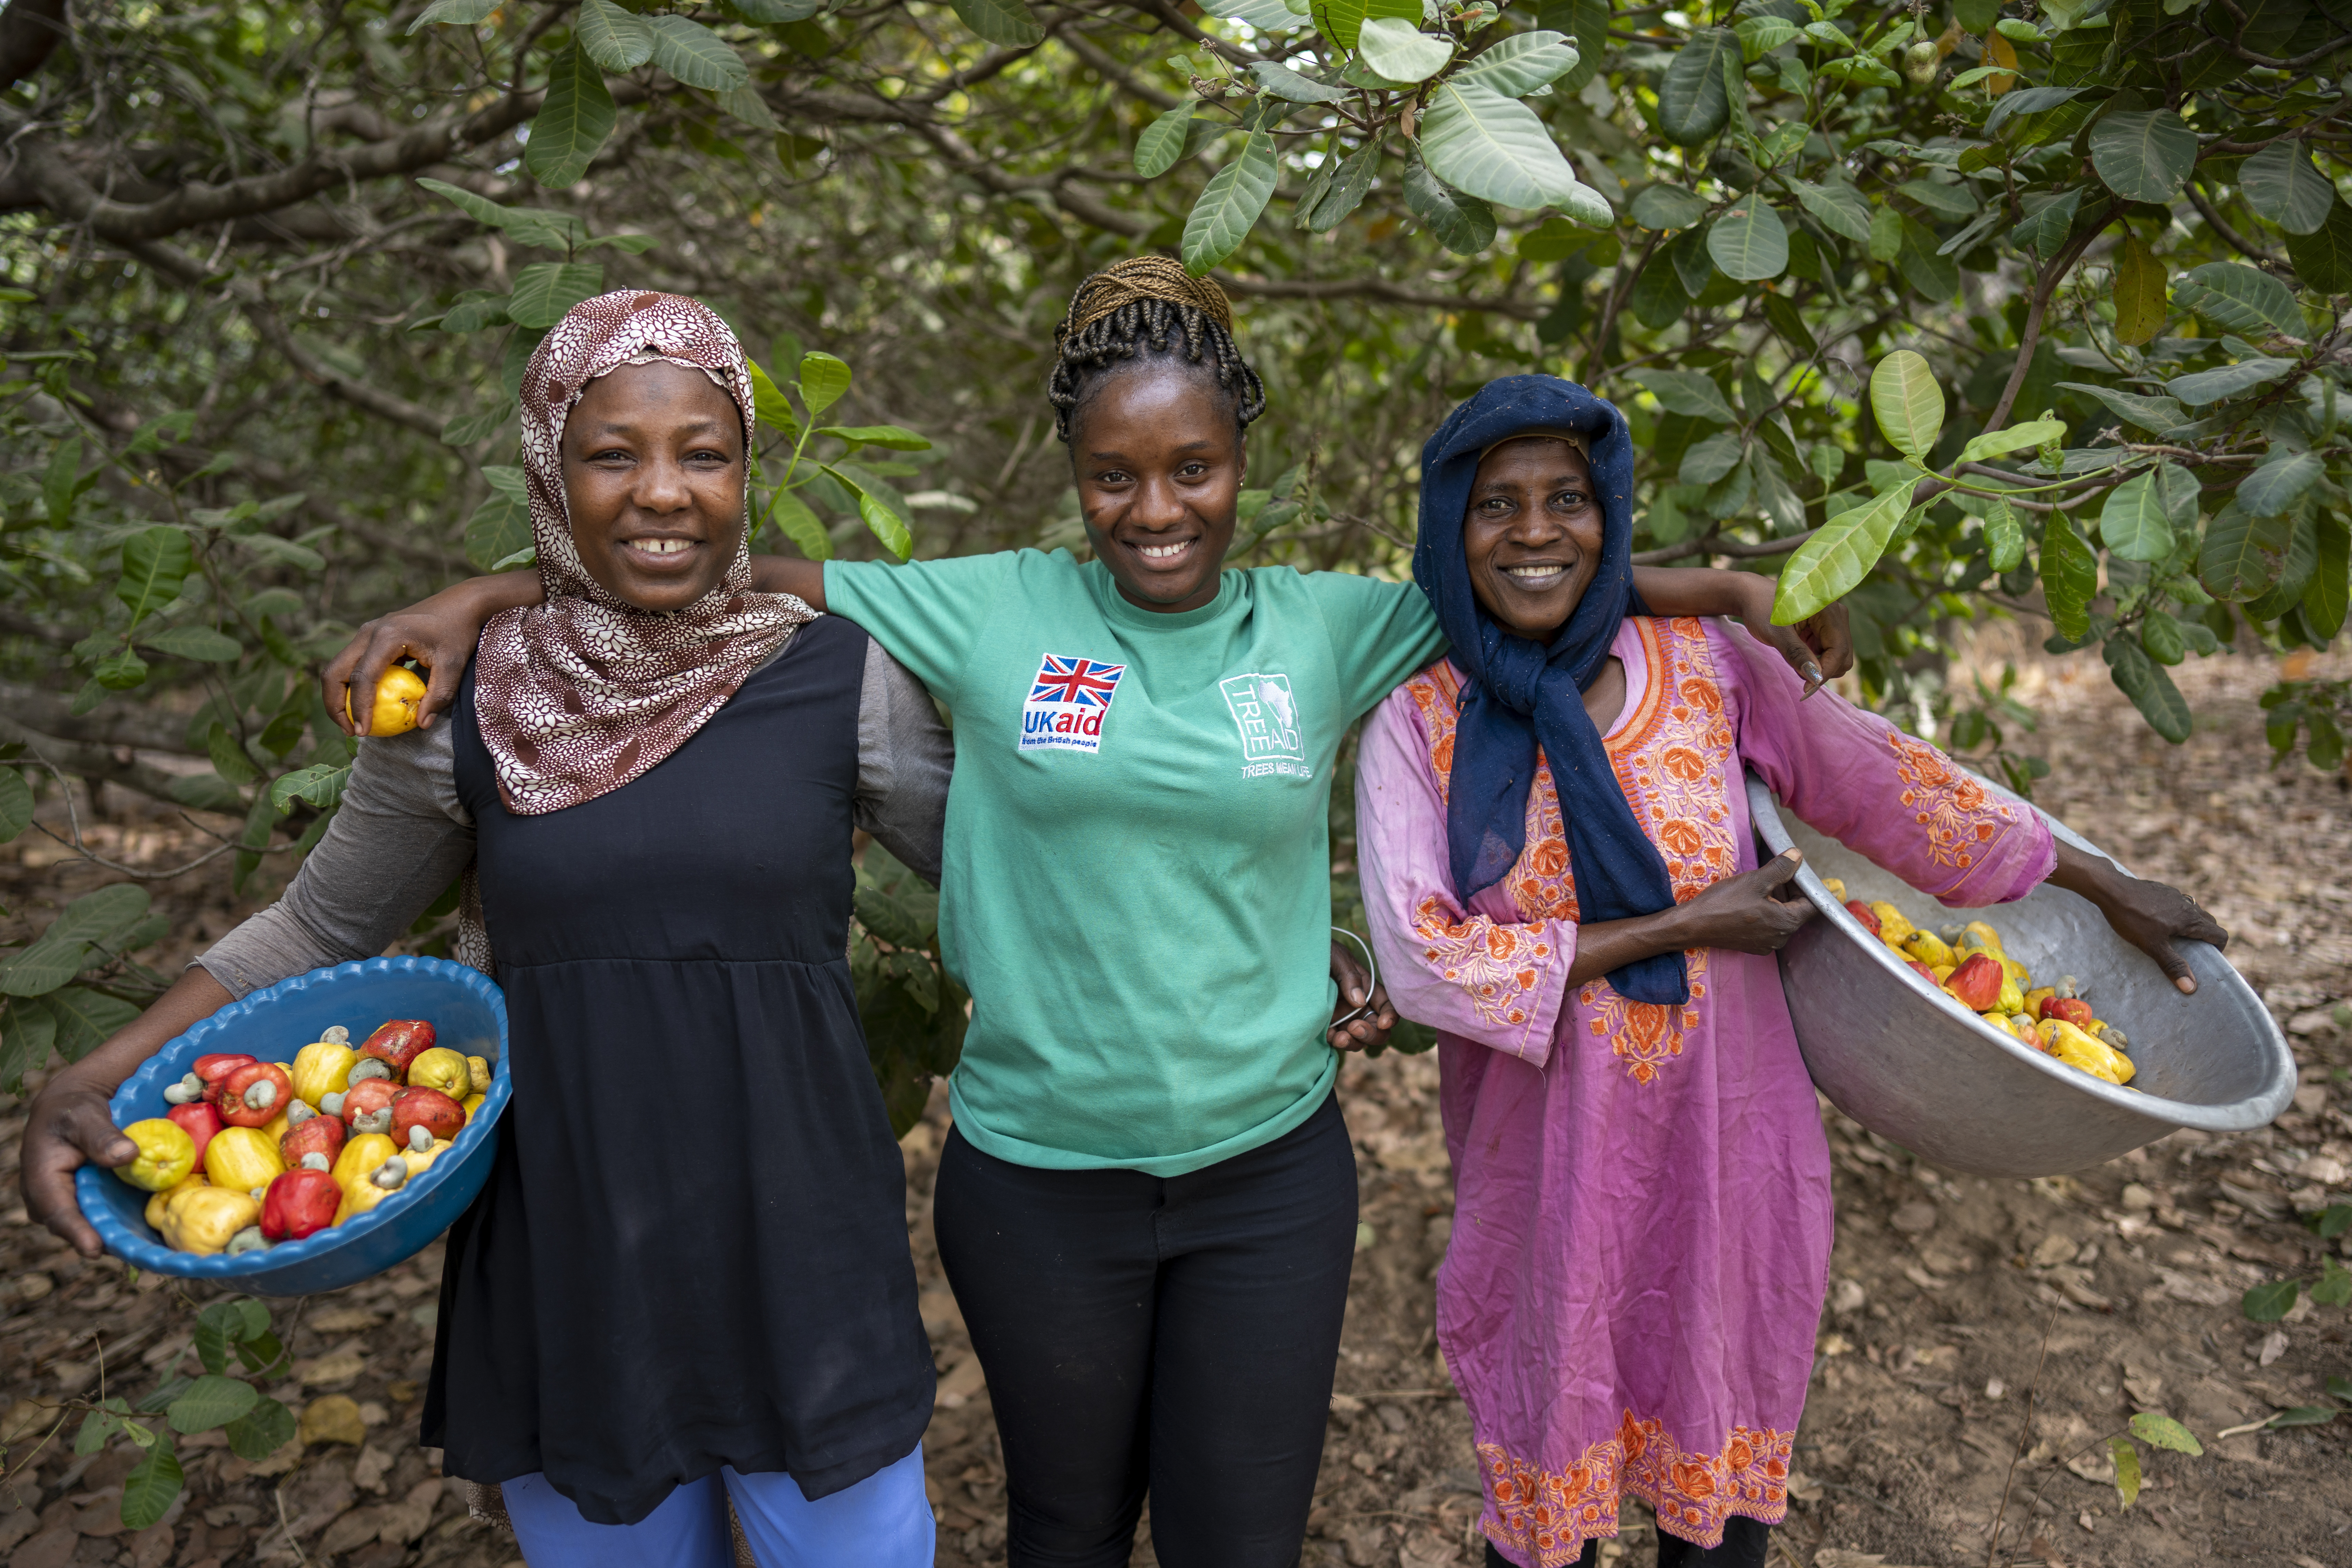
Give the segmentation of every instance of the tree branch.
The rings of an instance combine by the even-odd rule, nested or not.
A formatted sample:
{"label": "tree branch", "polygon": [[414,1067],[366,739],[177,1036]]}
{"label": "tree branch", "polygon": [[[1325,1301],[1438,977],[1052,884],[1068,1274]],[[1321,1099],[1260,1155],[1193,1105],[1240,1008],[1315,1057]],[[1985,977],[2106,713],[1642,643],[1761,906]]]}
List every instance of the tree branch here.
{"label": "tree branch", "polygon": [[65,0],[11,0],[4,13],[0,13],[0,91],[36,73],[68,31]]}
{"label": "tree branch", "polygon": [[1539,321],[1548,311],[1543,304],[1512,300],[1485,300],[1466,295],[1457,296],[1412,289],[1375,278],[1335,279],[1268,279],[1242,278],[1220,271],[1216,280],[1231,293],[1246,297],[1303,299],[1365,298],[1448,311],[1476,311],[1506,315],[1526,321]]}
{"label": "tree branch", "polygon": [[2192,180],[2184,185],[2184,192],[2218,237],[2246,257],[2269,267],[2284,266],[2281,258],[2261,248],[2243,237],[2223,218]]}

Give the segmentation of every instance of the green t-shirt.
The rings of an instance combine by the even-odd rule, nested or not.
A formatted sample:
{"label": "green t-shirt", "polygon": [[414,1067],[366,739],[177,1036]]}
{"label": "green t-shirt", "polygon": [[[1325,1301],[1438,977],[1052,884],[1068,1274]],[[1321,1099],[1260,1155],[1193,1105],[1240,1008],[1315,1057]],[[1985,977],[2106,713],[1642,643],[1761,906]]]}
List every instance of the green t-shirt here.
{"label": "green t-shirt", "polygon": [[1130,605],[1100,563],[1028,550],[901,564],[827,563],[827,606],[863,626],[953,712],[956,758],[947,813],[940,924],[944,963],[973,996],[973,1013],[950,1093],[958,1127],[982,1152],[1034,1168],[1128,1167],[1167,1177],[1201,1168],[1279,1137],[1318,1108],[1337,1071],[1324,1032],[1330,1017],[1328,801],[1335,752],[1348,726],[1446,646],[1423,594],[1412,584],[1278,567],[1225,570],[1214,602],[1191,613],[1158,614]]}

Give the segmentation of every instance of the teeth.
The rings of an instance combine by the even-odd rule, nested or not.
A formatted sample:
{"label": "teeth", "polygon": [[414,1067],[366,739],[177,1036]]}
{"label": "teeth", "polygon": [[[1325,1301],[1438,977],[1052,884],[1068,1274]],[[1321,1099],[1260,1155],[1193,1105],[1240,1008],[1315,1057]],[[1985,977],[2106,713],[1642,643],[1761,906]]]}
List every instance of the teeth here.
{"label": "teeth", "polygon": [[1566,568],[1555,566],[1524,566],[1505,569],[1507,574],[1525,580],[1543,579],[1561,574]]}
{"label": "teeth", "polygon": [[681,552],[690,548],[693,542],[686,540],[664,539],[647,539],[635,542],[636,547],[646,552],[660,555]]}
{"label": "teeth", "polygon": [[1139,552],[1148,559],[1156,560],[1171,559],[1183,552],[1189,546],[1190,541],[1180,543],[1160,546],[1137,546]]}

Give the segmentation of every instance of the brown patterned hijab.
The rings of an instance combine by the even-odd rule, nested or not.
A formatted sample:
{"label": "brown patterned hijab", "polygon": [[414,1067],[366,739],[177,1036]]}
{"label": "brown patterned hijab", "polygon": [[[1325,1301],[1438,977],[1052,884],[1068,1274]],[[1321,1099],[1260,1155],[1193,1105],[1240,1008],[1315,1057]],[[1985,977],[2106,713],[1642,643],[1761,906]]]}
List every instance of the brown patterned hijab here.
{"label": "brown patterned hijab", "polygon": [[817,614],[795,595],[750,593],[748,499],[745,535],[720,584],[689,606],[666,615],[637,609],[604,590],[585,571],[572,540],[561,468],[561,444],[567,417],[590,381],[625,365],[659,360],[701,370],[730,395],[750,434],[754,397],[745,355],[732,331],[714,311],[698,300],[665,293],[625,290],[603,294],[574,306],[541,342],[529,361],[520,391],[524,471],[544,604],[498,615],[483,629],[476,657],[476,711],[506,805],[516,815],[540,815],[578,805],[625,784],[674,752],[721,708],[745,679]]}

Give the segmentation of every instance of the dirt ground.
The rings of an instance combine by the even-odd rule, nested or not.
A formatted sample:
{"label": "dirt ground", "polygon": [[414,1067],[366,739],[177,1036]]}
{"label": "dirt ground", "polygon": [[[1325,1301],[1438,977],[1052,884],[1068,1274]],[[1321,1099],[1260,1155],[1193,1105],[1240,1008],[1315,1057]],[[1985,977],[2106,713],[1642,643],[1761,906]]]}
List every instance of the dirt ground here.
{"label": "dirt ground", "polygon": [[[2296,1213],[2352,1196],[2352,1030],[2337,1021],[2352,988],[2352,782],[2303,766],[2272,771],[2254,699],[2273,676],[2268,661],[2230,658],[2179,671],[2204,727],[2180,749],[2150,735],[2095,666],[2025,667],[2022,687],[2054,767],[2040,803],[2140,871],[2183,886],[2233,931],[2231,955],[2289,1032],[2304,1077],[2295,1109],[2261,1132],[2211,1139],[2185,1131],[2083,1176],[2023,1183],[1948,1177],[1823,1108],[1837,1171],[1838,1238],[1788,1525],[1776,1534],[1775,1564],[1834,1568],[1983,1563],[2006,1489],[2002,1562],[2131,1568],[2225,1562],[2296,1568],[2352,1565],[2352,1416],[2318,1427],[2217,1436],[2323,1398],[2324,1377],[2352,1374],[2352,1311],[2308,1302],[2274,1327],[2246,1321],[2238,1297],[2252,1285],[2316,1271],[2323,1247]],[[133,1536],[112,1525],[127,1454],[76,1458],[58,1441],[35,1452],[44,1404],[95,1385],[102,1348],[109,1386],[135,1395],[185,1364],[196,1291],[76,1259],[13,1209],[16,1118],[0,1121],[0,1405],[16,1505],[0,1495],[0,1547],[15,1568],[102,1563],[210,1568],[249,1563],[502,1568],[520,1560],[511,1537],[467,1519],[459,1488],[414,1440],[419,1384],[429,1361],[438,1247],[367,1284],[301,1304],[292,1377],[272,1392],[340,1431],[249,1466],[217,1441],[187,1440],[188,1491],[167,1521]],[[1476,1486],[1466,1415],[1434,1351],[1430,1280],[1451,1227],[1452,1189],[1436,1114],[1434,1058],[1392,1056],[1349,1065],[1340,1088],[1358,1150],[1365,1224],[1306,1563],[1408,1568],[1478,1563]],[[931,1118],[906,1140],[908,1226],[942,1381],[926,1448],[943,1568],[1003,1563],[1003,1485],[985,1389],[930,1241],[928,1202],[945,1114],[936,1096]],[[2099,1443],[2141,1408],[2172,1414],[2205,1442],[2203,1457],[2147,1452],[2147,1490],[2122,1510]],[[22,921],[110,878],[35,852],[0,867],[0,899]],[[192,952],[252,908],[209,869],[168,886]],[[110,855],[168,864],[179,837],[168,824],[109,816],[100,829]],[[1647,1512],[1629,1503],[1603,1562],[1651,1562]]]}

